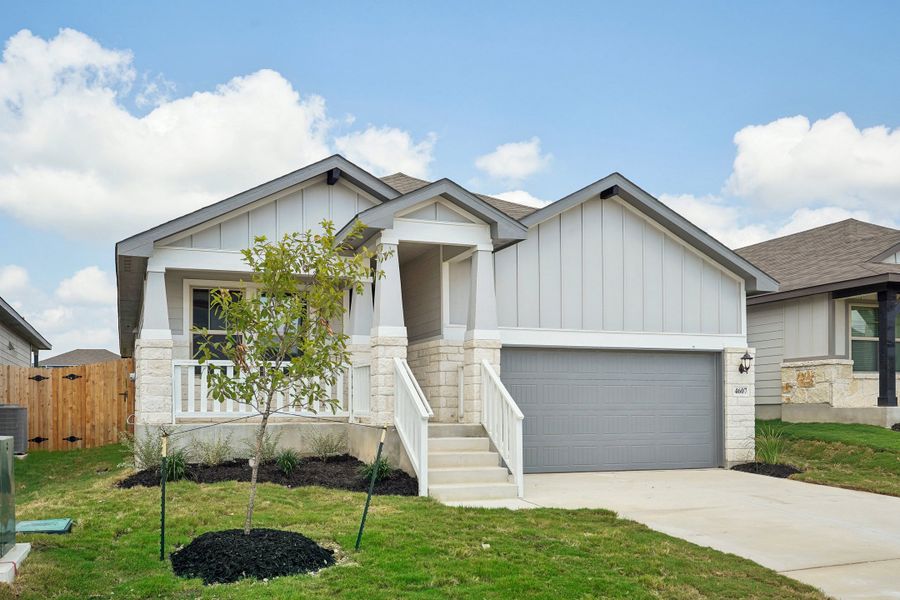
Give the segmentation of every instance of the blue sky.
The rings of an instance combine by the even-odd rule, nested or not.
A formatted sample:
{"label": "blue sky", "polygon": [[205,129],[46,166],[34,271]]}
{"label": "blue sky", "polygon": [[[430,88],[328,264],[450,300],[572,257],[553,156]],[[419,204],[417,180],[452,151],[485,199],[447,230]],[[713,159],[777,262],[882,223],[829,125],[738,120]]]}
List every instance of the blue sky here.
{"label": "blue sky", "polygon": [[[115,345],[110,299],[114,241],[120,237],[278,174],[304,164],[319,153],[344,148],[362,163],[381,149],[428,177],[447,176],[484,194],[524,191],[541,200],[553,200],[617,170],[734,246],[850,215],[894,225],[900,214],[893,206],[900,180],[900,135],[892,131],[900,122],[900,7],[897,3],[777,2],[734,3],[720,2],[535,3],[525,2],[233,3],[1,2],[0,37],[5,44],[24,29],[43,44],[55,39],[63,27],[77,31],[105,52],[118,52],[116,74],[97,84],[90,57],[73,69],[89,73],[76,98],[85,106],[103,90],[114,90],[114,105],[72,114],[59,90],[21,93],[15,110],[0,116],[0,178],[14,194],[0,190],[1,288],[37,324],[71,345]],[[217,138],[191,152],[169,154],[165,140],[150,145],[131,139],[118,140],[121,157],[96,149],[112,136],[141,136],[147,116],[165,104],[193,123],[208,118],[191,138],[210,130]],[[284,120],[317,112],[314,127],[285,128],[285,135],[313,137],[295,148],[278,139],[279,126],[261,120],[258,135],[239,117],[259,102],[260,113],[278,115],[267,100],[286,93],[284,81],[302,103],[318,97],[325,107],[285,108]],[[278,76],[237,95],[240,108],[218,123],[201,101],[177,102],[268,68]],[[34,60],[54,66],[54,52],[79,52],[80,46],[34,51],[32,42],[22,45],[28,69],[7,69],[12,82],[33,91]],[[239,150],[247,141],[278,146],[281,159],[243,168]],[[92,175],[99,179],[97,197],[121,195],[120,202],[91,211],[92,193],[72,192]],[[68,278],[70,290],[103,280],[103,295],[81,300],[59,288]],[[265,162],[266,150],[251,145],[249,162]],[[193,160],[207,161],[196,181],[189,181]],[[222,146],[223,178],[216,180],[214,159]],[[503,144],[518,144],[519,153],[495,154]],[[141,161],[156,164],[141,181]],[[166,157],[184,164],[173,176]],[[98,267],[82,280],[72,276],[88,267]],[[60,311],[64,300],[85,310]],[[23,126],[27,113],[44,124]],[[22,177],[28,169],[40,171],[40,177]],[[126,113],[128,126],[115,125]],[[394,170],[373,162],[376,171]],[[734,135],[747,133],[738,147]],[[477,163],[486,154],[498,160]]]}

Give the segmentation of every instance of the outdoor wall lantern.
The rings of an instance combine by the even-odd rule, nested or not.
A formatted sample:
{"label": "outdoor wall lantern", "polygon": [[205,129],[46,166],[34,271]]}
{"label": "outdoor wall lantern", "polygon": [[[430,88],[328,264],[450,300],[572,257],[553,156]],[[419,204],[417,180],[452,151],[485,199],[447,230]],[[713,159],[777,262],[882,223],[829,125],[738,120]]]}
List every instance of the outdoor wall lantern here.
{"label": "outdoor wall lantern", "polygon": [[741,363],[739,367],[739,373],[744,374],[749,373],[751,369],[751,364],[754,358],[748,353],[750,352],[745,352],[741,359]]}

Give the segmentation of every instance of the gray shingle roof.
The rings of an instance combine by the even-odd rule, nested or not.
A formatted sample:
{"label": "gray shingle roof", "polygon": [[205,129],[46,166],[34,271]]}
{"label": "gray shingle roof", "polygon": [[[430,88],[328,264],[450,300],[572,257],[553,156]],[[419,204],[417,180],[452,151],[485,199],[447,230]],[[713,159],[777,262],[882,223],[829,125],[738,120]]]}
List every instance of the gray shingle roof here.
{"label": "gray shingle roof", "polygon": [[[511,217],[518,220],[534,212],[535,208],[530,207],[481,194],[474,194],[479,198],[499,210]],[[409,176],[399,172],[388,176],[379,178],[386,184],[403,194],[411,192],[430,184],[431,182]]]}
{"label": "gray shingle roof", "polygon": [[69,367],[118,360],[121,356],[105,349],[77,349],[52,357],[48,358],[39,362],[39,367]]}
{"label": "gray shingle roof", "polygon": [[900,230],[889,228],[852,219],[843,221],[749,246],[736,250],[739,254],[776,279],[780,285],[780,292],[785,292],[855,280],[885,274],[900,274],[900,265],[881,263],[879,257],[900,243]]}

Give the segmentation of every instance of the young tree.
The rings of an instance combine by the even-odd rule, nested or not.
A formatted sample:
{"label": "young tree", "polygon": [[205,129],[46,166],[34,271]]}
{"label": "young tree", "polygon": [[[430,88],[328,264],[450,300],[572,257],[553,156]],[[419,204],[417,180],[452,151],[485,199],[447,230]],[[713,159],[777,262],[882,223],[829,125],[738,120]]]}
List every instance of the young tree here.
{"label": "young tree", "polygon": [[249,404],[259,412],[261,421],[256,431],[250,490],[244,527],[245,535],[251,532],[258,473],[268,421],[277,408],[274,403],[277,398],[290,399],[291,407],[313,409],[318,402],[336,405],[330,392],[349,363],[348,336],[335,330],[333,324],[341,321],[344,311],[344,293],[348,288],[360,295],[376,274],[370,264],[376,254],[365,248],[353,252],[347,242],[359,238],[364,227],[359,222],[344,242],[337,242],[333,223],[322,221],[323,231],[285,235],[279,242],[270,242],[264,237],[257,237],[252,247],[241,252],[252,273],[251,284],[240,292],[216,289],[211,295],[211,306],[226,322],[227,336],[214,336],[201,329],[195,331],[202,336],[197,355],[201,364],[216,359],[225,359],[234,363],[234,376],[229,377],[224,368],[209,366],[210,397],[219,402],[231,400]]}

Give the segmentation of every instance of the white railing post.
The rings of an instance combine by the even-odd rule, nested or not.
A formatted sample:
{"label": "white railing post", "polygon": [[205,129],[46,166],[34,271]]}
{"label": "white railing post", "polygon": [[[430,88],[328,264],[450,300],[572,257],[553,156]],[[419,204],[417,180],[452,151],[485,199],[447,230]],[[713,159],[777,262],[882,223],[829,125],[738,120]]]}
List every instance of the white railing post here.
{"label": "white railing post", "polygon": [[[224,369],[227,376],[235,378],[243,377],[230,361],[216,360],[208,361],[202,364],[196,360],[174,360],[172,389],[173,393],[172,412],[173,425],[180,418],[205,418],[209,419],[228,418],[238,415],[246,415],[258,412],[256,408],[232,398],[220,403],[211,399],[208,381],[209,369]],[[344,391],[344,373],[339,373],[334,386],[328,386],[329,397],[337,401],[333,413],[325,402],[317,401],[313,406],[308,406],[304,402],[299,408],[292,405],[296,395],[294,389],[276,397],[276,408],[280,409],[281,414],[296,416],[315,416],[321,412],[330,417],[349,417],[349,408]]]}
{"label": "white railing post", "polygon": [[406,360],[394,357],[395,390],[395,403],[394,420],[397,431],[418,479],[420,496],[428,496],[428,421],[433,413]]}
{"label": "white railing post", "polygon": [[481,367],[482,424],[512,474],[517,487],[518,497],[524,497],[523,431],[524,416],[492,367],[487,361],[483,359]]}

